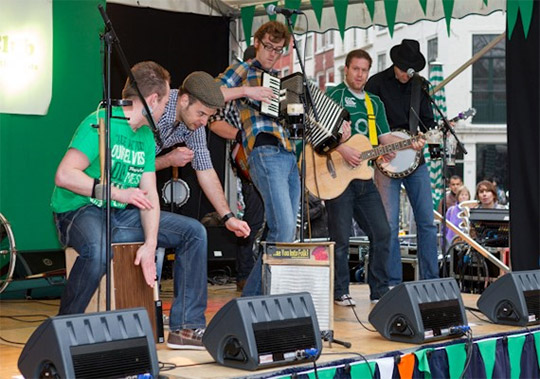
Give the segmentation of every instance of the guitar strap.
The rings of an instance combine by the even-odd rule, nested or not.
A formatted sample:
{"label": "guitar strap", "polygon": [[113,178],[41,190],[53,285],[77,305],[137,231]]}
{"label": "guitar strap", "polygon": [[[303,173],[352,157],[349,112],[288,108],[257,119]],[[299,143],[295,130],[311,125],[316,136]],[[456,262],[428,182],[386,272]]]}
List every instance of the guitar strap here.
{"label": "guitar strap", "polygon": [[372,102],[367,92],[364,91],[365,97],[365,102],[367,113],[368,119],[369,135],[369,139],[372,146],[377,146],[378,144],[378,139],[377,135],[375,118],[373,106]]}

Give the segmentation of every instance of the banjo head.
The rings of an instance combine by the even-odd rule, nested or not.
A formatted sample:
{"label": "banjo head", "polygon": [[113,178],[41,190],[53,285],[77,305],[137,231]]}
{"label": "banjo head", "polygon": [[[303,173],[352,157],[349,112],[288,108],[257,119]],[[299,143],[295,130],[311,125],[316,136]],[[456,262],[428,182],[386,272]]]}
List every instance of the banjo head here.
{"label": "banjo head", "polygon": [[[413,172],[418,166],[420,159],[418,152],[411,148],[408,149],[398,150],[394,159],[389,162],[385,162],[379,158],[375,162],[379,170],[384,174],[392,178],[401,178],[406,176]],[[399,130],[391,132],[391,135],[404,139],[408,139],[412,137],[406,130]]]}
{"label": "banjo head", "polygon": [[186,182],[181,179],[171,179],[163,186],[162,191],[162,196],[166,204],[174,203],[176,206],[180,207],[186,204],[189,199],[190,195],[190,191],[189,187]]}

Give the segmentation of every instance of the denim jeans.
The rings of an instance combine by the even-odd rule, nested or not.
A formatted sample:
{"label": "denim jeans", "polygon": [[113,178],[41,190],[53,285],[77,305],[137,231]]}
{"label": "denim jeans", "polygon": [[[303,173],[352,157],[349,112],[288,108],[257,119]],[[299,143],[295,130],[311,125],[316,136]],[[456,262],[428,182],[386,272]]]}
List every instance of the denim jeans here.
{"label": "denim jeans", "polygon": [[236,258],[237,282],[246,279],[250,273],[255,263],[255,256],[253,250],[253,246],[257,234],[261,228],[264,222],[264,204],[262,199],[254,184],[242,179],[242,191],[245,207],[243,220],[248,223],[251,230],[250,234],[248,238],[238,238],[239,247]]}
{"label": "denim jeans", "polygon": [[392,179],[375,170],[375,182],[379,190],[387,215],[391,231],[390,254],[388,262],[389,285],[393,286],[402,282],[402,270],[400,246],[398,237],[400,200],[400,192],[402,182],[405,187],[415,217],[417,229],[417,255],[420,279],[431,279],[438,278],[437,230],[434,222],[434,218],[431,189],[429,174],[426,165],[422,164],[409,176],[399,179]]}
{"label": "denim jeans", "polygon": [[334,253],[334,298],[350,293],[349,288],[350,279],[348,262],[349,246],[349,240],[353,218],[368,237],[370,242],[369,253],[368,280],[371,300],[380,299],[388,290],[387,260],[389,255],[390,229],[379,193],[372,180],[353,180],[342,195],[336,198],[325,202],[328,215],[328,225],[330,240],[336,243]]}
{"label": "denim jeans", "polygon": [[[174,299],[170,314],[170,329],[198,328],[206,326],[204,313],[207,303],[207,245],[206,230],[197,220],[180,215],[161,211],[158,235],[158,247],[175,248],[174,281]],[[60,241],[65,246],[70,246],[78,251],[79,255],[70,273],[69,279],[61,299],[59,314],[83,313],[106,270],[105,247],[105,210],[92,205],[88,205],[76,210],[55,215]],[[111,243],[140,242],[145,240],[140,218],[140,211],[134,207],[121,210],[112,208],[111,215]],[[133,269],[140,269],[134,265]]]}
{"label": "denim jeans", "polygon": [[[285,150],[283,146],[263,145],[253,149],[248,159],[252,179],[263,199],[266,219],[268,229],[267,242],[291,242],[295,240],[296,222],[299,206],[300,196],[300,181],[295,153]],[[248,278],[243,291],[243,296],[253,296],[262,294],[262,258],[260,255]]]}

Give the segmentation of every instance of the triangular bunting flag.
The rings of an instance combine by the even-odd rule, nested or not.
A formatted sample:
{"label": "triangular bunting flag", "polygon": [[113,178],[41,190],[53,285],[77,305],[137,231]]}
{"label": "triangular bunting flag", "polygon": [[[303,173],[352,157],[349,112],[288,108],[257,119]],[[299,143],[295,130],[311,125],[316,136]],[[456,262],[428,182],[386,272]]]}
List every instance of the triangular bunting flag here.
{"label": "triangular bunting flag", "polygon": [[[427,4],[427,0],[419,0],[421,6],[423,11],[424,15],[426,15]],[[483,0],[485,1],[487,0]]]}
{"label": "triangular bunting flag", "polygon": [[[272,5],[277,6],[278,2],[279,1],[274,1],[266,3],[264,5],[265,10],[267,9],[269,5]],[[277,17],[277,14],[271,14],[273,15],[268,14],[268,16],[271,21],[275,21]]]}
{"label": "triangular bunting flag", "polygon": [[[285,0],[284,7],[285,5],[285,8],[297,10],[300,9],[301,0]],[[298,15],[294,14],[291,18],[292,27],[294,28],[296,21]]]}
{"label": "triangular bunting flag", "polygon": [[349,1],[350,0],[334,0],[334,7],[339,30],[342,40],[344,39],[344,35],[346,24],[347,9]]}
{"label": "triangular bunting flag", "polygon": [[519,336],[510,336],[508,339],[508,354],[510,362],[510,368],[511,378],[520,378],[521,366],[521,359],[523,348],[525,341],[525,335],[521,335]]}
{"label": "triangular bunting flag", "polygon": [[375,0],[366,0],[364,1],[369,13],[370,17],[373,23],[375,12]]}
{"label": "triangular bunting flag", "polygon": [[450,345],[445,348],[448,358],[450,379],[456,379],[460,378],[463,371],[467,355],[465,349],[465,344],[459,343],[457,344]]}
{"label": "triangular bunting flag", "polygon": [[497,342],[496,338],[477,342],[478,347],[484,362],[485,369],[486,375],[486,379],[491,379],[493,375],[493,371],[495,364],[495,355]]}
{"label": "triangular bunting flag", "polygon": [[324,0],[311,0],[311,5],[314,12],[316,16],[318,23],[319,27],[321,27],[322,14],[324,2]]}
{"label": "triangular bunting flag", "polygon": [[241,12],[242,24],[244,32],[244,36],[246,43],[247,46],[251,45],[251,36],[253,20],[255,12],[255,6],[250,6],[246,7],[241,7]]}
{"label": "triangular bunting flag", "polygon": [[454,0],[442,0],[443,4],[443,7],[446,21],[447,29],[448,36],[450,36],[450,26],[453,10],[454,4]]}
{"label": "triangular bunting flag", "polygon": [[418,370],[423,373],[424,373],[424,378],[427,379],[431,379],[432,377],[430,369],[429,361],[428,360],[427,353],[432,351],[435,349],[431,348],[427,348],[414,352],[416,356],[418,363]]}
{"label": "triangular bunting flag", "polygon": [[384,0],[385,12],[386,16],[387,24],[389,31],[390,37],[393,37],[393,33],[395,24],[397,9],[398,4],[398,0]]}
{"label": "triangular bunting flag", "polygon": [[519,0],[519,7],[524,31],[524,35],[526,39],[527,38],[532,18],[532,14],[534,5],[534,0]]}

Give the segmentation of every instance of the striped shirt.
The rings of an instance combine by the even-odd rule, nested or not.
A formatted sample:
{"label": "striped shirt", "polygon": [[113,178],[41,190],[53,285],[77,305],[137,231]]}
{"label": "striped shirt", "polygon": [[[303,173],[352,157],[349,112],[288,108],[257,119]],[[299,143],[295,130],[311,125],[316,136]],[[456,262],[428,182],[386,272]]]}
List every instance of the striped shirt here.
{"label": "striped shirt", "polygon": [[[289,133],[285,128],[272,118],[260,114],[257,110],[260,105],[259,101],[245,99],[237,102],[240,118],[243,128],[243,145],[248,155],[254,147],[256,136],[260,133],[268,133],[274,135],[283,145],[289,151],[293,151],[293,146],[289,139]],[[218,76],[218,80],[221,84],[230,88],[242,86],[260,86],[262,82],[262,76],[263,70],[258,61],[254,60],[251,64],[243,63],[237,63],[230,66],[221,74]],[[275,74],[276,70],[270,73]]]}
{"label": "striped shirt", "polygon": [[193,131],[187,128],[185,124],[176,120],[176,111],[178,95],[178,89],[174,89],[170,91],[169,100],[165,108],[164,112],[157,125],[158,132],[163,144],[161,148],[156,144],[156,156],[164,149],[174,146],[181,143],[185,143],[188,148],[194,152],[194,157],[191,163],[194,170],[200,171],[213,169],[213,165],[210,156],[206,141],[206,134],[205,127],[200,127]]}

